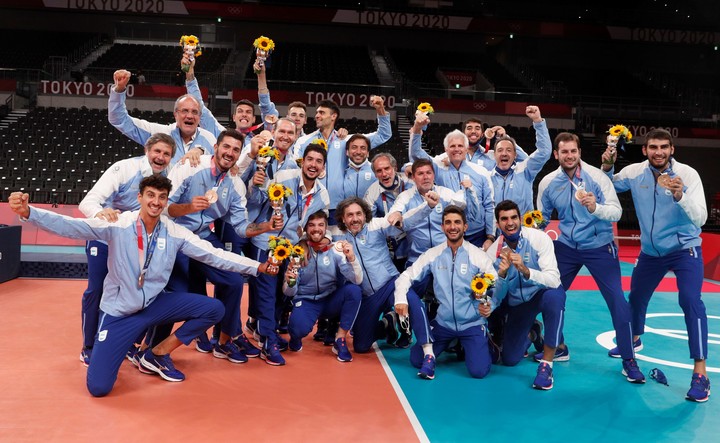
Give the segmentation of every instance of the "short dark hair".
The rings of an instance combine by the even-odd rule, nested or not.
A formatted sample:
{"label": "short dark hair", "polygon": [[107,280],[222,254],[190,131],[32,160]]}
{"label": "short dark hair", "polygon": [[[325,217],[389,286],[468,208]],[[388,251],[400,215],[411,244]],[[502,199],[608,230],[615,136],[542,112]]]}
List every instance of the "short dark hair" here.
{"label": "short dark hair", "polygon": [[235,111],[237,111],[237,108],[241,105],[246,105],[251,107],[253,111],[253,115],[255,112],[255,104],[251,101],[247,99],[242,99],[238,101],[235,106]]}
{"label": "short dark hair", "polygon": [[510,200],[504,200],[496,205],[494,212],[496,221],[500,220],[499,219],[499,215],[500,211],[504,211],[515,210],[520,218],[521,216],[518,205],[514,201]]}
{"label": "short dark hair", "polygon": [[462,125],[462,131],[465,131],[466,127],[469,123],[477,123],[481,125],[481,127],[483,126],[483,122],[478,118],[474,117],[471,117],[464,121]]}
{"label": "short dark hair", "polygon": [[311,144],[307,145],[303,153],[302,159],[304,160],[308,154],[308,153],[312,152],[316,152],[321,154],[325,165],[327,162],[327,150],[320,145],[315,143],[309,143]]}
{"label": "short dark hair", "polygon": [[668,131],[662,128],[656,128],[647,132],[645,139],[645,143],[644,146],[646,146],[648,140],[652,139],[665,140],[669,141],[670,145],[674,146],[673,138],[672,134]]}
{"label": "short dark hair", "polygon": [[335,217],[339,228],[344,231],[347,231],[347,227],[344,223],[342,219],[343,219],[344,212],[350,205],[354,204],[358,204],[361,208],[364,213],[365,217],[365,222],[368,223],[372,220],[372,214],[371,210],[369,206],[363,199],[356,197],[349,197],[339,202],[336,208]]}
{"label": "short dark hair", "polygon": [[172,189],[172,181],[165,176],[158,174],[154,174],[149,176],[142,179],[139,185],[139,193],[143,195],[145,188],[150,187],[160,190],[166,190],[169,194]]}
{"label": "short dark hair", "polygon": [[235,129],[230,128],[223,131],[218,135],[217,140],[218,146],[224,138],[227,137],[233,138],[240,141],[241,145],[243,144],[246,136]]}
{"label": "short dark hair", "polygon": [[371,143],[369,138],[363,134],[355,133],[357,134],[353,134],[346,142],[346,146],[345,144],[346,151],[348,150],[351,143],[359,139],[362,139],[366,143],[368,150],[369,151],[371,147]]}
{"label": "short dark hair", "polygon": [[445,207],[442,214],[442,221],[444,222],[445,219],[448,214],[459,214],[464,224],[467,224],[466,214],[465,214],[464,210],[459,207],[459,206],[454,205],[450,205],[446,207]]}
{"label": "short dark hair", "polygon": [[298,101],[292,101],[288,106],[288,113],[291,108],[296,107],[301,108],[305,111],[307,111],[307,107],[306,107],[305,103]]}
{"label": "short dark hair", "polygon": [[517,143],[514,138],[511,137],[507,135],[503,135],[503,136],[496,137],[494,146],[497,146],[498,143],[502,141],[510,141],[512,144],[515,151],[517,152]]}
{"label": "short dark hair", "polygon": [[412,165],[411,170],[413,174],[413,176],[418,168],[425,166],[429,166],[432,168],[434,173],[434,165],[432,160],[428,159],[424,158],[426,159],[419,159],[413,162]]}
{"label": "short dark hair", "polygon": [[322,107],[329,108],[333,113],[337,115],[338,119],[340,116],[340,110],[338,106],[334,101],[330,100],[323,100],[319,102],[318,101],[317,108]]}
{"label": "short dark hair", "polygon": [[156,144],[161,142],[167,144],[172,147],[171,157],[174,157],[177,149],[176,144],[174,140],[170,135],[163,133],[154,133],[151,137],[147,139],[144,146],[146,151],[147,151],[151,148]]}
{"label": "short dark hair", "polygon": [[554,140],[553,146],[553,150],[558,150],[560,142],[567,142],[574,141],[577,145],[580,150],[580,139],[576,134],[568,132],[561,132],[557,134]]}
{"label": "short dark hair", "polygon": [[306,224],[307,226],[307,222],[308,222],[315,219],[322,218],[328,223],[329,217],[325,210],[319,210],[309,215]]}

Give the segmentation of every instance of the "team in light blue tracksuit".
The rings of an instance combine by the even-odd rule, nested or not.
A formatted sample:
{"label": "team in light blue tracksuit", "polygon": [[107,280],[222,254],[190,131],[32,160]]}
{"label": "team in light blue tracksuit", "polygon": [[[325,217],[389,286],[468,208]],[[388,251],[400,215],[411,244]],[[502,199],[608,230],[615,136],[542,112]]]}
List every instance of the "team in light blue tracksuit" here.
{"label": "team in light blue tracksuit", "polygon": [[[167,124],[161,124],[149,122],[145,120],[131,117],[128,112],[125,104],[126,98],[125,86],[128,79],[121,80],[116,77],[116,85],[111,89],[108,101],[108,120],[113,126],[130,139],[142,145],[155,133],[162,133],[170,135],[174,139],[176,148],[171,165],[175,165],[185,154],[193,148],[199,147],[206,154],[212,154],[214,151],[213,147],[216,142],[216,137],[207,130],[198,127],[201,116],[196,100],[183,96],[176,101],[174,114],[177,123]],[[188,105],[190,111],[197,111],[198,115],[189,114],[183,115],[180,111],[179,105]],[[192,136],[186,136],[182,131],[190,131]]]}
{"label": "team in light blue tracksuit", "polygon": [[[538,174],[551,156],[552,146],[546,122],[543,118],[538,122],[534,122],[533,126],[536,132],[536,149],[530,156],[523,160],[516,159],[509,168],[505,169],[501,166],[496,164],[490,171],[491,180],[493,184],[494,196],[496,204],[505,200],[511,200],[518,204],[520,211],[520,216],[534,209],[533,200],[533,183]],[[496,157],[510,155],[506,153],[499,153],[497,149],[498,144],[502,143],[503,147],[506,143],[516,143],[511,138],[500,138],[496,147]],[[515,144],[516,156],[518,148]]]}
{"label": "team in light blue tracksuit", "polygon": [[[221,219],[241,237],[246,237],[250,223],[247,218],[246,205],[246,189],[239,177],[222,170],[216,163],[215,156],[202,155],[198,166],[192,168],[188,162],[174,167],[169,176],[174,186],[169,198],[170,209],[174,205],[191,204],[193,197],[202,196],[214,188],[219,198],[206,209],[196,212],[192,212],[175,218],[176,223],[188,229],[217,248],[225,248],[219,235],[209,229],[215,219]],[[205,278],[215,284],[215,296],[225,305],[225,316],[221,323],[221,331],[234,338],[242,333],[240,318],[240,305],[244,281],[242,275],[218,269],[192,260],[180,252],[167,288],[170,292],[189,292],[205,294]],[[158,331],[153,340],[163,339],[168,331]]]}
{"label": "team in light blue tracksuit", "polygon": [[149,240],[148,235],[137,211],[120,214],[118,222],[112,223],[96,218],[79,220],[31,207],[29,221],[44,229],[61,236],[105,241],[109,244],[108,274],[105,280],[101,305],[101,319],[87,375],[87,387],[92,396],[104,396],[110,392],[117,378],[119,368],[135,339],[150,326],[161,323],[186,321],[174,334],[186,345],[222,317],[224,312],[222,303],[214,299],[187,293],[168,293],[164,292],[177,253],[181,252],[195,259],[228,271],[256,275],[259,263],[215,248],[162,215],[152,235],[156,237],[156,248],[146,272],[143,287],[137,286],[141,266],[138,256],[138,237],[147,251]]}
{"label": "team in light blue tracksuit", "polygon": [[[287,279],[283,285],[283,291],[286,297],[292,297],[293,308],[288,327],[290,338],[290,349],[296,351],[301,347],[301,340],[310,333],[318,318],[340,318],[339,327],[341,331],[351,331],[357,317],[362,297],[360,286],[363,278],[363,270],[357,257],[350,263],[342,250],[338,250],[333,244],[323,245],[309,241],[305,246],[307,259],[305,265],[300,268],[294,285],[290,286]],[[317,221],[327,227],[327,215],[322,212],[310,217],[310,222]],[[325,229],[317,229],[318,235],[308,232],[307,236],[323,238]]]}
{"label": "team in light blue tracksuit", "polygon": [[[139,184],[142,179],[155,173],[165,173],[173,154],[174,140],[165,134],[157,134],[147,141],[146,155],[119,161],[109,167],[80,203],[78,208],[88,219],[97,217],[107,219],[108,215],[103,211],[129,211],[138,210],[140,206],[137,197],[139,190]],[[82,297],[82,328],[84,349],[92,348],[97,330],[99,315],[99,307],[102,294],[103,283],[108,272],[108,251],[107,242],[91,240],[86,243],[86,254],[88,262],[88,286]]]}
{"label": "team in light blue tracksuit", "polygon": [[[347,139],[340,139],[333,123],[326,126],[329,131],[326,138],[321,128],[298,139],[294,146],[294,159],[302,158],[305,148],[315,140],[322,140],[326,142],[328,147],[328,155],[326,167],[326,175],[320,180],[327,190],[330,196],[330,209],[331,219],[337,205],[344,197],[344,184],[345,174],[348,167],[348,160],[346,148]],[[389,140],[392,135],[390,115],[384,111],[384,107],[381,104],[378,108],[378,127],[376,132],[364,134],[370,141],[370,151]],[[318,109],[330,110],[325,108],[322,102],[318,104]]]}
{"label": "team in light blue tracksuit", "polygon": [[[282,212],[284,223],[281,229],[275,235],[285,237],[294,245],[299,239],[298,228],[306,225],[309,215],[322,210],[327,211],[330,200],[327,191],[320,181],[316,179],[322,170],[323,165],[307,161],[307,154],[301,169],[288,169],[279,171],[271,183],[279,183],[290,189],[292,193],[286,200],[282,208]],[[255,310],[249,314],[258,321],[257,331],[270,347],[276,343],[276,296],[278,277],[262,275],[249,281],[250,292]],[[256,222],[262,222],[271,219],[273,209],[267,195],[267,189],[253,186],[249,191],[248,199],[250,219]],[[262,262],[267,260],[269,234],[263,234],[251,239],[250,257]],[[318,156],[319,152],[310,150],[313,156]],[[306,181],[311,188],[306,189]],[[319,157],[322,163],[323,158]]]}
{"label": "team in light blue tracksuit", "polygon": [[[419,257],[415,263],[398,277],[394,295],[395,305],[402,304],[418,296],[411,288],[412,283],[420,281],[430,274],[434,277],[433,288],[439,304],[436,317],[431,321],[433,353],[437,357],[445,350],[453,339],[458,339],[465,350],[466,356],[466,367],[473,378],[483,378],[489,373],[491,366],[491,359],[488,347],[487,319],[479,314],[480,301],[474,298],[470,284],[477,273],[489,273],[495,277],[496,283],[492,297],[492,306],[497,306],[505,295],[506,289],[502,279],[498,279],[492,261],[486,253],[460,237],[461,243],[454,254],[447,241],[430,249]],[[424,351],[422,345],[426,343],[415,330],[418,339],[416,344],[411,348],[411,363],[419,369],[423,363]]]}
{"label": "team in light blue tracksuit", "polygon": [[[589,270],[608,306],[623,360],[635,358],[632,343],[630,308],[622,290],[620,269],[616,244],[614,244],[612,222],[619,220],[622,210],[611,181],[601,170],[581,161],[577,135],[562,132],[556,137],[554,154],[560,163],[560,167],[543,178],[539,186],[537,201],[537,207],[542,213],[544,219],[549,220],[554,208],[558,212],[560,235],[554,244],[562,285],[567,290],[583,265]],[[591,194],[579,201],[581,191]]]}
{"label": "team in light blue tracksuit", "polygon": [[[486,170],[491,171],[495,168],[496,162],[493,147],[496,143],[497,139],[500,135],[505,135],[503,128],[499,126],[483,130],[482,122],[476,118],[472,117],[463,123],[462,131],[468,138],[468,152],[466,157],[467,161],[477,164],[485,168]],[[517,145],[517,160],[520,162],[526,159],[528,156],[522,148]]]}
{"label": "team in light blue tracksuit", "polygon": [[632,275],[629,299],[632,311],[633,333],[637,336],[644,333],[647,307],[654,291],[669,270],[674,272],[677,279],[679,302],[684,314],[688,335],[688,344],[691,358],[703,362],[707,359],[708,345],[708,327],[706,309],[701,297],[701,289],[703,281],[703,264],[700,233],[702,225],[707,221],[707,211],[702,181],[696,170],[671,158],[663,172],[682,180],[682,189],[679,200],[673,196],[673,192],[658,185],[656,177],[660,172],[647,161],[627,166],[613,176],[613,184],[618,192],[631,191],[641,231],[641,251]]}
{"label": "team in light blue tracksuit", "polygon": [[422,148],[421,140],[422,136],[422,124],[417,121],[410,132],[410,159],[414,161],[418,159],[428,159],[433,160],[435,171],[435,183],[455,191],[459,191],[463,187],[461,183],[466,178],[470,180],[475,189],[476,202],[472,204],[468,201],[468,206],[474,206],[482,209],[477,213],[476,217],[469,219],[469,228],[466,234],[466,238],[475,245],[480,247],[489,238],[494,240],[495,229],[493,212],[494,206],[493,187],[487,170],[480,166],[466,160],[468,143],[467,138],[462,132],[456,130],[447,135],[445,140],[446,144],[452,141],[462,140],[464,147],[458,149],[459,162],[455,160],[456,155],[451,156],[442,154],[432,158]]}
{"label": "team in light blue tracksuit", "polygon": [[[387,236],[397,236],[401,231],[397,227],[391,226],[385,218],[371,218],[369,206],[361,199],[356,197],[343,200],[338,207],[338,225],[330,228],[334,241],[343,240],[347,241],[352,245],[363,270],[362,291],[363,296],[358,317],[353,328],[354,350],[361,353],[370,351],[372,344],[379,338],[377,332],[378,320],[382,314],[391,310],[393,306],[393,293],[398,272],[393,263],[388,250],[386,240]],[[411,326],[419,343],[429,343],[431,339],[426,312],[419,298],[414,293],[408,296]]]}
{"label": "team in light blue tracksuit", "polygon": [[345,172],[343,187],[343,198],[352,197],[356,196],[362,198],[364,197],[368,189],[373,183],[377,182],[377,179],[374,175],[370,161],[366,159],[362,164],[356,165],[350,162]]}

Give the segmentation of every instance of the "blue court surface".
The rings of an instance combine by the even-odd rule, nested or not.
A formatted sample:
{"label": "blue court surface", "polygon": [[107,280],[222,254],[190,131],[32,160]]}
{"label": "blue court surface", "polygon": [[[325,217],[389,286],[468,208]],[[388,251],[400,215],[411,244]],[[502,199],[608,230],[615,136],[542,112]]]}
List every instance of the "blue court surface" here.
{"label": "blue court surface", "polygon": [[[643,336],[644,349],[637,354],[638,362],[648,381],[643,385],[629,383],[621,373],[621,360],[607,357],[607,349],[614,346],[614,334],[609,313],[598,290],[570,290],[566,306],[565,338],[570,350],[570,361],[554,363],[554,388],[547,392],[530,388],[538,365],[530,358],[514,367],[494,366],[486,379],[471,379],[467,373],[464,362],[458,362],[455,354],[445,353],[438,358],[435,380],[421,380],[409,362],[409,351],[381,346],[382,353],[395,379],[401,400],[406,399],[405,407],[411,418],[416,417],[415,428],[421,440],[436,442],[476,441],[483,442],[534,441],[592,442],[597,441],[668,442],[720,442],[720,399],[711,397],[709,401],[701,404],[685,400],[692,373],[684,321],[675,292],[656,292],[649,305],[646,332]],[[712,384],[720,382],[720,285],[706,282],[703,297],[709,319],[708,375]],[[660,368],[667,376],[669,387],[658,383],[649,377],[651,368]],[[631,275],[632,265],[622,263],[623,276]]]}

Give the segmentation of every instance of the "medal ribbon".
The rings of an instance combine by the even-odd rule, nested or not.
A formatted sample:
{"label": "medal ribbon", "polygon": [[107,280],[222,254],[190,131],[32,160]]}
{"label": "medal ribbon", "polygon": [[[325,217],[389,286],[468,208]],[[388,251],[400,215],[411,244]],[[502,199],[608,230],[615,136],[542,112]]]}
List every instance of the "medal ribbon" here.
{"label": "medal ribbon", "polygon": [[144,258],[144,264],[143,266],[144,244],[142,233],[143,229],[140,217],[137,218],[136,225],[140,274],[138,278],[138,283],[139,287],[142,287],[144,283],[144,279],[155,249],[158,235],[155,235],[159,230],[161,223],[159,221],[150,236],[151,237],[148,243],[148,251]]}

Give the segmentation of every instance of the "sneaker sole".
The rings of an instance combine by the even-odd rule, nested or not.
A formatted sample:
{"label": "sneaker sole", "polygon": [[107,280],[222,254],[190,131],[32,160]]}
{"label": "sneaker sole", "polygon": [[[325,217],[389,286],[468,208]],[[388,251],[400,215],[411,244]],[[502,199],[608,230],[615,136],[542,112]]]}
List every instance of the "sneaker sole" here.
{"label": "sneaker sole", "polygon": [[352,362],[353,358],[351,356],[349,360],[347,359],[343,359],[340,357],[338,352],[336,348],[334,347],[333,346],[332,351],[337,357],[337,360],[341,362]]}
{"label": "sneaker sole", "polygon": [[432,380],[435,378],[434,373],[432,376],[422,373],[418,372],[420,373],[417,374],[420,378],[428,380]]}
{"label": "sneaker sole", "polygon": [[537,390],[549,390],[553,388],[554,384],[555,383],[551,383],[550,386],[546,387],[541,386],[533,383],[532,387]]}
{"label": "sneaker sole", "polygon": [[634,384],[643,384],[647,381],[643,378],[644,379],[636,379],[630,378],[625,370],[624,369],[621,371],[624,376],[625,376],[627,381]]}
{"label": "sneaker sole", "polygon": [[221,359],[225,359],[233,363],[240,364],[245,363],[249,360],[240,360],[232,358],[228,355],[223,353],[218,353],[214,350],[212,354],[215,358]]}
{"label": "sneaker sole", "polygon": [[212,352],[211,350],[207,350],[200,347],[200,344],[196,342],[195,347],[196,351],[201,352],[199,353],[204,353],[206,354]]}
{"label": "sneaker sole", "polygon": [[130,362],[137,368],[140,373],[148,375],[152,375],[154,376],[158,375],[157,373],[146,368],[139,363],[139,361],[133,358],[134,359],[130,359]]}
{"label": "sneaker sole", "polygon": [[165,380],[172,382],[181,382],[185,379],[179,379],[171,377],[165,374],[158,368],[145,360],[143,355],[140,361],[140,365],[141,365],[146,369],[151,371],[157,374]]}
{"label": "sneaker sole", "polygon": [[[570,360],[570,355],[568,354],[569,355],[564,355],[553,359],[553,362],[566,362]],[[536,362],[540,362],[541,359],[539,359],[534,356],[533,355],[533,360]]]}
{"label": "sneaker sole", "polygon": [[274,362],[270,360],[269,360],[263,355],[262,355],[259,357],[269,365],[274,366],[281,366],[285,365],[285,362]]}
{"label": "sneaker sole", "polygon": [[[618,354],[612,354],[609,352],[608,351],[608,356],[612,358],[621,358],[621,356],[618,352]],[[634,352],[638,352],[644,349],[644,345],[641,344],[640,346],[636,347],[634,347]]]}
{"label": "sneaker sole", "polygon": [[707,402],[709,399],[710,393],[708,392],[707,396],[703,398],[699,399],[696,399],[686,395],[685,399],[688,401],[694,402],[701,403]]}
{"label": "sneaker sole", "polygon": [[89,366],[89,362],[87,362],[82,354],[80,354],[79,359],[83,365],[83,366],[87,367]]}

